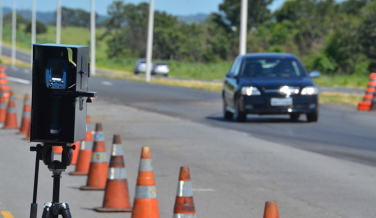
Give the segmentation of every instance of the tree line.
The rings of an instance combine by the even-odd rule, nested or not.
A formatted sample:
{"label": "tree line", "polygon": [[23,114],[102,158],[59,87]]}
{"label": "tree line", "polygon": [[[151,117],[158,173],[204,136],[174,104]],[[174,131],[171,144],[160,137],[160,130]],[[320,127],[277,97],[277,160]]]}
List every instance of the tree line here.
{"label": "tree line", "polygon": [[[376,1],[364,0],[350,0],[339,2],[332,0],[289,0],[272,13],[268,7],[274,0],[248,0],[248,23],[247,52],[288,52],[299,56],[310,70],[314,69],[326,74],[365,74],[376,69]],[[240,14],[240,0],[224,0],[219,6],[219,12],[211,14],[204,22],[189,24],[179,22],[177,17],[162,11],[155,11],[153,53],[153,58],[158,59],[194,62],[215,62],[232,60],[238,55]],[[122,59],[132,57],[145,57],[148,19],[148,3],[132,4],[126,4],[122,1],[116,0],[108,8],[108,13],[110,17],[106,22],[107,31],[102,38],[107,37],[108,49],[107,53],[108,57]]]}
{"label": "tree line", "polygon": [[[364,75],[376,70],[376,0],[347,0],[340,2],[332,0],[288,0],[278,9],[272,12],[268,7],[274,0],[248,0],[248,23],[247,52],[283,52],[292,53],[300,57],[309,70],[318,70],[323,73],[330,74],[355,74]],[[162,11],[155,11],[153,53],[153,58],[156,59],[206,63],[210,62],[231,61],[238,55],[241,0],[223,0],[218,7],[218,13],[213,13],[203,22],[190,24],[179,22],[177,17]],[[97,25],[100,29],[105,27],[106,31],[98,40],[106,40],[107,46],[107,55],[109,59],[144,58],[146,54],[146,45],[149,7],[148,3],[132,4],[127,4],[120,0],[115,0],[108,8],[108,19]],[[62,7],[62,26],[74,26],[90,28],[90,13],[80,9],[73,9]],[[17,13],[17,24],[26,24],[25,32],[31,32],[31,22]],[[37,22],[37,33],[43,33],[48,30],[44,24]],[[4,15],[4,25],[11,25],[11,13]]]}

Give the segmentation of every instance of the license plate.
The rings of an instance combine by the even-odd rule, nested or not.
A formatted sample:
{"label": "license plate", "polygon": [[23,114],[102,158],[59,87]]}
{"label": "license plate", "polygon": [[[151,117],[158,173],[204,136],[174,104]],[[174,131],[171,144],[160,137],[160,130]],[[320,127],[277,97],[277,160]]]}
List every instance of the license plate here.
{"label": "license plate", "polygon": [[293,98],[271,98],[271,106],[291,106],[293,104],[292,99]]}

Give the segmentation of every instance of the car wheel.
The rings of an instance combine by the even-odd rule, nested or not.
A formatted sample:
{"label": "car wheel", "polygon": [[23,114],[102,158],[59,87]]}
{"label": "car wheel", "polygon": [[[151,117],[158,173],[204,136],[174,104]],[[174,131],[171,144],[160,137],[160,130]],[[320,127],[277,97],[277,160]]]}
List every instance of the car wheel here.
{"label": "car wheel", "polygon": [[229,120],[233,119],[233,113],[232,113],[228,111],[227,110],[226,108],[227,106],[224,100],[223,101],[223,116],[225,120]]}
{"label": "car wheel", "polygon": [[168,74],[164,74],[164,77],[168,77]]}
{"label": "car wheel", "polygon": [[315,113],[307,113],[306,115],[308,123],[309,122],[317,122],[318,118],[318,112],[313,112]]}
{"label": "car wheel", "polygon": [[297,121],[299,119],[300,115],[301,114],[296,113],[292,113],[291,115],[290,113],[290,119],[293,121]]}
{"label": "car wheel", "polygon": [[138,73],[138,71],[135,71],[134,74],[137,75]]}
{"label": "car wheel", "polygon": [[245,113],[242,111],[240,111],[239,100],[237,99],[235,103],[235,112],[234,117],[236,122],[245,122],[246,120],[246,113]]}

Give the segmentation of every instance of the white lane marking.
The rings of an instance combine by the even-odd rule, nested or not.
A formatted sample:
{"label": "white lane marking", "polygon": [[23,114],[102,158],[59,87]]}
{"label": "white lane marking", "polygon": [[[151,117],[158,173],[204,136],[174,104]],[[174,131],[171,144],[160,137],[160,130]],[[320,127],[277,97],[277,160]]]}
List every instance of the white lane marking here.
{"label": "white lane marking", "polygon": [[111,86],[112,84],[112,82],[106,81],[102,81],[102,84],[105,85]]}
{"label": "white lane marking", "polygon": [[31,72],[32,71],[28,69],[24,69],[24,71],[23,72],[27,74]]}
{"label": "white lane marking", "polygon": [[192,191],[201,192],[210,192],[215,190],[213,189],[192,189]]}
{"label": "white lane marking", "polygon": [[12,70],[17,71],[19,69],[16,67],[11,67]]}
{"label": "white lane marking", "polygon": [[6,78],[10,81],[18,82],[21,83],[26,84],[30,84],[32,83],[28,80],[21,79],[13,77],[6,76],[8,77]]}

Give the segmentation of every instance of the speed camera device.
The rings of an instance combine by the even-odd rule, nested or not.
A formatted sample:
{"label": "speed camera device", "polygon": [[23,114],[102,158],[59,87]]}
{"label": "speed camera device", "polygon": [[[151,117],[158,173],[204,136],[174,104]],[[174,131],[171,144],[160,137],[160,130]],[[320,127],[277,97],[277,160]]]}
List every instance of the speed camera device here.
{"label": "speed camera device", "polygon": [[[64,218],[71,218],[69,205],[65,203],[59,203],[60,183],[61,173],[71,164],[72,158],[72,149],[76,148],[70,144],[83,140],[86,135],[86,126],[87,104],[91,102],[91,97],[96,97],[96,92],[89,92],[88,81],[90,75],[89,60],[89,48],[85,46],[49,44],[33,44],[33,51],[32,82],[32,102],[30,142],[42,142],[36,146],[31,146],[30,150],[36,152],[35,172],[34,183],[33,201],[31,205],[30,218],[37,218],[37,190],[39,166],[39,161],[43,159],[43,162],[53,174],[53,196],[52,201],[45,204],[43,210],[42,218],[47,218],[51,217],[56,218],[60,215]],[[54,160],[53,146],[59,146],[63,147],[61,161]]]}
{"label": "speed camera device", "polygon": [[59,144],[73,143],[84,139],[86,134],[86,125],[87,103],[91,101],[91,97],[95,97],[96,93],[89,91],[88,80],[90,76],[89,61],[89,48],[86,46],[81,46],[50,44],[33,44],[33,51],[32,107],[31,126],[31,133],[30,138],[31,142],[39,142]]}

